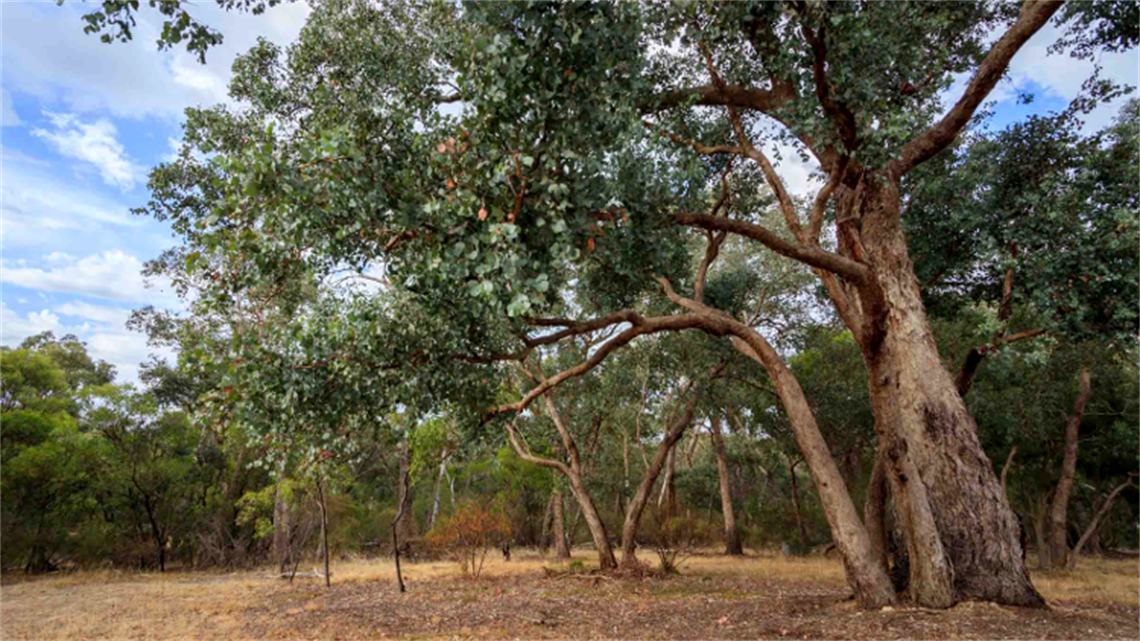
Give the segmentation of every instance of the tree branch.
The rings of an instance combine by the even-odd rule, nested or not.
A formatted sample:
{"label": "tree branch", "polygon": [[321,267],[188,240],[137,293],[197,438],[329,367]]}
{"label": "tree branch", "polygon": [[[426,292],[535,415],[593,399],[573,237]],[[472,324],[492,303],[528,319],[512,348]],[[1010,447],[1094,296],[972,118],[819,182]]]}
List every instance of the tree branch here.
{"label": "tree branch", "polygon": [[708,214],[692,213],[678,213],[673,216],[675,222],[682,225],[716,231],[726,231],[758,241],[779,254],[798,261],[839,275],[851,282],[861,285],[869,281],[870,273],[868,268],[862,264],[843,256],[814,247],[787,240],[765,227],[751,223],[712,216]]}
{"label": "tree branch", "polygon": [[904,145],[900,159],[892,162],[889,167],[890,174],[896,179],[900,178],[920,163],[933,156],[950,144],[972,117],[978,107],[1003,76],[1011,60],[1028,39],[1044,26],[1050,18],[1063,4],[1063,0],[1027,0],[1022,6],[1018,19],[992,48],[980,65],[964,93],[951,110],[937,123],[925,132]]}
{"label": "tree branch", "polygon": [[506,428],[508,432],[508,436],[513,448],[518,456],[525,461],[541,466],[557,470],[564,475],[569,476],[569,470],[565,464],[557,461],[536,456],[532,454],[528,448],[524,448],[517,435],[514,429],[513,421],[506,422]]}

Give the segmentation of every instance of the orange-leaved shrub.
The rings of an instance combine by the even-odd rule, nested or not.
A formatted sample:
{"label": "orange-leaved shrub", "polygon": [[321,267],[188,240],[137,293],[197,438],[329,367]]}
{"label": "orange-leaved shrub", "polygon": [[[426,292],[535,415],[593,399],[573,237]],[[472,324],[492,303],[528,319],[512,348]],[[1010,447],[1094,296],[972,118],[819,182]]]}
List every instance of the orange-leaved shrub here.
{"label": "orange-leaved shrub", "polygon": [[452,515],[443,519],[436,524],[426,538],[429,546],[439,553],[448,557],[460,564],[465,575],[478,579],[483,567],[487,553],[508,541],[512,534],[510,522],[497,500],[490,506],[469,499],[460,505]]}

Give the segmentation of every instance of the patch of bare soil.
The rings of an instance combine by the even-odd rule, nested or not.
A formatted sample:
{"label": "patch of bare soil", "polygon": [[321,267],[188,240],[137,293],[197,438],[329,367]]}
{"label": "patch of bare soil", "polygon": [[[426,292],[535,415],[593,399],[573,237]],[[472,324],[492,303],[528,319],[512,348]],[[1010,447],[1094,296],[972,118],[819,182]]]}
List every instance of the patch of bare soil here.
{"label": "patch of bare soil", "polygon": [[968,602],[945,612],[905,608],[871,612],[859,611],[842,586],[820,586],[795,581],[706,576],[686,576],[663,579],[598,580],[517,575],[484,579],[476,585],[462,578],[443,578],[415,585],[405,594],[397,594],[391,586],[366,583],[336,585],[330,590],[313,586],[274,589],[262,615],[242,629],[243,636],[262,638],[561,639],[897,639],[918,638],[975,639],[1140,639],[1139,608],[1113,604],[1065,603],[1044,611]]}
{"label": "patch of bare soil", "polygon": [[[542,558],[493,564],[478,583],[456,576],[450,563],[409,565],[409,592],[400,595],[386,563],[342,565],[330,589],[312,578],[291,585],[260,572],[229,575],[184,574],[117,576],[77,576],[7,585],[0,589],[0,637],[7,639],[121,639],[618,639],[943,639],[1138,639],[1140,634],[1132,564],[1098,567],[1040,582],[1052,608],[1042,611],[969,602],[943,612],[900,607],[871,613],[858,610],[848,596],[839,564],[832,561],[770,558],[727,559],[723,557],[696,559],[680,575],[667,578],[614,578],[543,572]],[[1095,596],[1084,587],[1095,582],[1117,586],[1111,594]]]}

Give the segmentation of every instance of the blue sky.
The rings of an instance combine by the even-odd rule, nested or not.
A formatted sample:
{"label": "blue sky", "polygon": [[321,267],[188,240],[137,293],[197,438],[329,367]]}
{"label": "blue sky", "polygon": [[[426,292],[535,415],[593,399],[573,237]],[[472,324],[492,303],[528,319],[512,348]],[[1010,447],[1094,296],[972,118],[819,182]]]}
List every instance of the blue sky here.
{"label": "blue sky", "polygon": [[[209,2],[194,7],[194,16],[224,32],[227,43],[209,52],[205,67],[184,51],[158,53],[154,44],[160,25],[152,11],[143,11],[132,43],[108,45],[82,33],[81,16],[92,4],[0,0],[0,239],[0,344],[16,345],[27,336],[45,330],[79,335],[95,356],[116,364],[123,381],[135,381],[138,365],[150,352],[144,336],[127,331],[123,324],[131,310],[148,304],[177,310],[178,302],[161,282],[148,288],[139,272],[144,262],[175,243],[167,226],[128,211],[147,202],[146,173],[170,154],[180,139],[184,108],[230,102],[225,91],[234,57],[263,37],[283,45],[295,40],[309,10],[304,2],[275,8],[260,16],[223,13]],[[1092,64],[1044,53],[1057,34],[1049,27],[1024,46],[1011,65],[1009,77],[995,93],[998,102],[994,124],[998,127],[1032,113],[1061,109],[1076,95]],[[1100,59],[1106,76],[1136,85],[1138,69],[1136,50]],[[788,159],[780,169],[791,190],[802,194],[817,189],[808,179],[811,167]],[[1111,121],[1115,106],[1094,113],[1086,128],[1096,130]],[[1038,97],[1030,106],[1015,103],[1017,89],[1031,91]],[[965,84],[964,78],[948,92],[956,98]]]}

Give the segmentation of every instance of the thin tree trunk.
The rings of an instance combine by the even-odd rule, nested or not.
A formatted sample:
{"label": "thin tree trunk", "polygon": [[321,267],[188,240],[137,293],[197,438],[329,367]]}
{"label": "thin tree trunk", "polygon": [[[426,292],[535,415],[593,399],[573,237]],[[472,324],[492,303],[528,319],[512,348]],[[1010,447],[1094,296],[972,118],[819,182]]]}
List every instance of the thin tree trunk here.
{"label": "thin tree trunk", "polygon": [[274,559],[278,566],[280,573],[284,573],[288,567],[291,557],[290,532],[290,507],[283,486],[286,481],[285,473],[286,467],[286,459],[284,455],[278,463],[277,470],[274,503],[274,530],[273,547]]}
{"label": "thin tree trunk", "polygon": [[554,493],[552,492],[544,509],[539,544],[541,553],[544,557],[550,546],[553,521],[553,505]]}
{"label": "thin tree trunk", "polygon": [[317,479],[316,484],[318,493],[319,505],[321,516],[321,535],[326,587],[331,587],[331,583],[328,540],[328,516],[327,499],[323,482]]}
{"label": "thin tree trunk", "polygon": [[415,535],[413,496],[410,486],[410,477],[411,453],[409,440],[405,439],[401,449],[401,455],[399,467],[400,481],[398,486],[397,497],[399,507],[398,512],[398,517],[394,523],[397,534],[397,545],[402,549],[407,549],[410,545],[410,541]]}
{"label": "thin tree trunk", "polygon": [[1007,484],[1008,474],[1011,468],[1014,457],[1017,452],[1018,447],[1015,444],[1012,448],[1002,469],[1000,479],[1003,495],[1006,499],[1007,503],[1009,503]]}
{"label": "thin tree trunk", "polygon": [[[399,525],[404,516],[405,509],[407,505],[405,501],[399,499],[397,512],[391,525],[392,531],[393,550],[397,576],[398,586],[401,593],[406,592],[406,587],[403,581],[402,576],[400,560],[400,548],[401,544],[398,533]],[[406,468],[402,465],[400,481],[400,486],[398,490],[398,496],[402,497],[406,495],[410,492],[410,469]]]}
{"label": "thin tree trunk", "polygon": [[658,510],[662,517],[666,519],[675,514],[676,508],[676,500],[674,479],[676,459],[676,443],[672,444],[667,453],[662,484],[658,498]]}
{"label": "thin tree trunk", "polygon": [[857,599],[862,607],[877,608],[895,602],[896,595],[889,578],[880,566],[846,486],[816,422],[811,409],[795,376],[763,336],[753,330],[743,331],[733,336],[732,343],[737,350],[764,366],[785,411],[816,487],[832,533],[832,537],[843,560]]}
{"label": "thin tree trunk", "polygon": [[600,569],[611,569],[617,567],[616,559],[609,541],[607,532],[604,523],[601,519],[580,475],[572,474],[569,478],[571,490],[579,504],[581,509],[581,514],[585,521],[590,532],[599,556]]}
{"label": "thin tree trunk", "polygon": [[720,490],[721,505],[724,522],[724,535],[727,555],[743,555],[743,550],[736,524],[731,492],[731,477],[728,462],[728,458],[721,432],[721,418],[717,416],[711,419],[709,433],[716,453]]}
{"label": "thin tree trunk", "polygon": [[876,456],[865,499],[864,510],[864,522],[871,545],[873,554],[884,572],[889,572],[889,565],[887,555],[889,546],[885,520],[888,486],[885,474],[885,466],[880,457]]}
{"label": "thin tree trunk", "polygon": [[794,462],[789,459],[789,471],[792,497],[794,506],[796,522],[799,534],[799,539],[801,550],[806,550],[807,546],[807,538],[806,529],[802,517],[801,504],[799,496],[797,479],[796,478],[795,469],[802,460],[798,460]]}
{"label": "thin tree trunk", "polygon": [[1091,394],[1090,374],[1087,367],[1082,367],[1080,374],[1080,391],[1074,402],[1073,409],[1066,427],[1064,457],[1060,476],[1053,499],[1051,516],[1052,550],[1052,561],[1058,567],[1066,567],[1068,555],[1067,526],[1067,510],[1075,478],[1078,449],[1078,436],[1080,426],[1088,399]]}
{"label": "thin tree trunk", "polygon": [[601,569],[611,569],[617,567],[616,558],[610,545],[605,527],[587,490],[581,474],[581,466],[577,448],[572,437],[565,427],[549,394],[543,394],[547,410],[559,432],[570,459],[570,465],[557,461],[534,456],[520,441],[511,423],[507,424],[509,440],[519,457],[529,462],[555,469],[568,479],[571,491],[580,507],[579,514],[584,517],[597,550]]}
{"label": "thin tree trunk", "polygon": [[429,520],[426,529],[431,531],[437,519],[441,503],[441,492],[446,472],[447,450],[441,452],[439,472],[434,489],[433,501],[433,505]]}
{"label": "thin tree trunk", "polygon": [[684,410],[667,429],[664,439],[658,446],[653,460],[645,472],[637,490],[627,509],[622,531],[622,566],[628,568],[637,566],[635,553],[637,532],[642,514],[658,477],[666,466],[668,460],[672,460],[677,443],[693,420],[696,403],[699,395],[697,390],[693,390]]}
{"label": "thin tree trunk", "polygon": [[1048,535],[1048,507],[1049,505],[1048,494],[1038,498],[1037,507],[1034,514],[1034,530],[1038,555],[1038,569],[1045,570],[1052,568],[1051,557],[1051,544]]}
{"label": "thin tree trunk", "polygon": [[559,559],[568,559],[572,557],[566,539],[563,497],[561,489],[555,488],[552,493],[553,523],[553,536],[556,548],[555,558]]}
{"label": "thin tree trunk", "polygon": [[1075,568],[1082,549],[1099,526],[1102,519],[1108,512],[1117,496],[1125,489],[1133,485],[1131,475],[1128,481],[1119,485],[1111,492],[1093,518],[1091,522],[1074,547],[1067,560],[1066,567],[1070,569]]}

